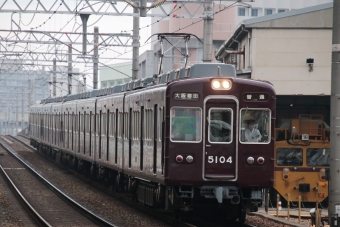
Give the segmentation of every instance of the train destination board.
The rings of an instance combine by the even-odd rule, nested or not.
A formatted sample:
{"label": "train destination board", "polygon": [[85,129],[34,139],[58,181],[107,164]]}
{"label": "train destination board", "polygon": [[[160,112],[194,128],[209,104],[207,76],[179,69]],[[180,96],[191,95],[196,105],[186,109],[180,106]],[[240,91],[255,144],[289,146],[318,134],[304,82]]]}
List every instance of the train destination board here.
{"label": "train destination board", "polygon": [[173,99],[176,100],[189,100],[198,101],[199,99],[199,94],[194,92],[195,93],[185,92],[175,92],[177,93],[173,93]]}

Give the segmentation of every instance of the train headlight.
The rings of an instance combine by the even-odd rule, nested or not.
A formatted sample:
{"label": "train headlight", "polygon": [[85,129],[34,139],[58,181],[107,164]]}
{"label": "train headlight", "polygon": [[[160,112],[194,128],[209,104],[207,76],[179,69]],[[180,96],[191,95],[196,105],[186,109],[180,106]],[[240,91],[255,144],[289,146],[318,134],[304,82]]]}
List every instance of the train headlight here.
{"label": "train headlight", "polygon": [[283,171],[284,174],[288,174],[289,173],[289,169],[288,168],[284,168]]}
{"label": "train headlight", "polygon": [[253,157],[249,157],[248,156],[247,161],[249,164],[253,164],[254,162],[254,158]]}
{"label": "train headlight", "polygon": [[213,89],[214,88],[215,89],[219,89],[221,85],[219,81],[215,80],[212,82]]}
{"label": "train headlight", "polygon": [[226,80],[222,82],[222,84],[223,88],[228,89],[230,88],[230,81]]}
{"label": "train headlight", "polygon": [[214,79],[213,81],[212,79],[211,85],[214,90],[230,90],[231,86],[231,81],[226,79]]}

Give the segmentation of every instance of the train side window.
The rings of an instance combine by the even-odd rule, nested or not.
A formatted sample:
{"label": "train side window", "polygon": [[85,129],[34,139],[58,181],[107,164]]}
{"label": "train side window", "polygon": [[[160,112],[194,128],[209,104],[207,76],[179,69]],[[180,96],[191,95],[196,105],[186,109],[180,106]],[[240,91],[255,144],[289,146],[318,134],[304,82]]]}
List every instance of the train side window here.
{"label": "train side window", "polygon": [[162,132],[163,128],[162,130],[163,115],[163,107],[160,107],[158,113],[159,117],[158,118],[158,128],[159,126],[158,132],[158,136],[160,142],[162,139]]}
{"label": "train side window", "polygon": [[307,157],[306,163],[307,161],[307,166],[330,166],[330,149],[328,148],[308,148],[307,150],[307,154],[306,159]]}
{"label": "train side window", "polygon": [[109,131],[110,129],[109,134],[110,136],[114,136],[115,122],[115,117],[114,119],[115,112],[110,112],[110,121],[109,119],[110,124]]}
{"label": "train side window", "polygon": [[170,109],[171,113],[170,116],[171,132],[170,130],[171,135],[170,140],[173,142],[201,142],[202,116],[202,111],[200,108],[178,107],[174,107]]}
{"label": "train side window", "polygon": [[232,109],[218,108],[211,108],[209,111],[209,136],[208,138],[209,142],[214,143],[231,143],[232,141],[232,136],[233,134],[231,125],[233,125],[233,113]]}
{"label": "train side window", "polygon": [[278,148],[276,151],[276,162],[278,166],[302,166],[303,162],[303,153],[301,148]]}
{"label": "train side window", "polygon": [[106,132],[107,120],[106,113],[107,112],[103,111],[101,113],[101,124],[102,122],[101,129],[101,135],[104,137],[106,137]]}
{"label": "train side window", "polygon": [[255,109],[245,108],[240,110],[240,142],[245,143],[263,143],[267,144],[270,143],[271,137],[270,132],[271,134],[271,111],[268,109]]}

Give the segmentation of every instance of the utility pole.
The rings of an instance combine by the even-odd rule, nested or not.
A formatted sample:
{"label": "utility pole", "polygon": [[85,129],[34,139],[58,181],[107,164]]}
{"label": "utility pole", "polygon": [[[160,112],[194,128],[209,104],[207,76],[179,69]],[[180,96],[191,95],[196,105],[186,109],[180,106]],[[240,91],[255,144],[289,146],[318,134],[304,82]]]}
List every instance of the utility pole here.
{"label": "utility pole", "polygon": [[84,92],[88,91],[87,90],[86,81],[86,75],[83,75],[84,86],[83,91]]}
{"label": "utility pole", "polygon": [[98,35],[99,29],[98,27],[94,27],[94,48],[93,65],[93,89],[98,89]]}
{"label": "utility pole", "polygon": [[203,52],[203,62],[211,62],[212,60],[212,54],[213,34],[213,23],[214,19],[213,8],[213,2],[209,2],[204,4],[204,12],[206,16],[204,19],[204,32],[203,36],[204,41]]}
{"label": "utility pole", "polygon": [[21,108],[22,112],[21,111],[22,116],[21,123],[21,130],[23,133],[24,127],[24,94],[22,91],[22,103],[20,104],[22,104]]}
{"label": "utility pole", "polygon": [[69,53],[68,58],[68,94],[70,95],[72,92],[72,45],[69,45],[68,48],[68,55]]}
{"label": "utility pole", "polygon": [[[133,17],[133,43],[132,41],[133,47],[133,54],[132,59],[133,57],[132,64],[132,80],[136,80],[138,76],[139,66],[139,29],[140,21],[139,17]],[[134,8],[134,13],[139,13],[139,9],[138,8]],[[136,1],[135,4],[139,5],[139,1]]]}
{"label": "utility pole", "polygon": [[53,88],[53,97],[56,97],[56,60],[54,57],[53,62],[53,79],[52,83],[54,84],[52,84]]}
{"label": "utility pole", "polygon": [[340,145],[338,142],[340,138],[340,70],[340,13],[340,1],[333,1],[333,24],[332,43],[331,88],[331,111],[330,122],[331,126],[330,137],[330,168],[329,191],[329,205],[328,210],[330,227],[339,226],[340,224],[338,217],[340,217],[340,151]]}
{"label": "utility pole", "polygon": [[87,22],[90,15],[88,14],[80,14],[81,20],[82,20],[83,36],[83,40],[82,44],[83,48],[83,54],[85,57],[87,50],[86,46],[87,42]]}
{"label": "utility pole", "polygon": [[19,134],[18,133],[18,108],[19,98],[17,93],[16,100],[17,98],[16,107],[16,122],[15,120],[16,131],[15,135]]}

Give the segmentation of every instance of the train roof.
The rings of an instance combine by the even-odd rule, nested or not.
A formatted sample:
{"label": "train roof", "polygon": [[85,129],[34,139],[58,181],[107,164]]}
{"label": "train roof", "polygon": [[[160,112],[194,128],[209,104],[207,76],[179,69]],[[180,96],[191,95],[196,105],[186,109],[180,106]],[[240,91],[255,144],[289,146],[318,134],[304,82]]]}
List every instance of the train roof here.
{"label": "train roof", "polygon": [[175,80],[190,78],[194,78],[207,77],[217,76],[236,77],[236,71],[234,66],[232,65],[221,63],[199,63],[191,66],[188,66],[174,70],[169,71],[153,77],[144,78],[130,81],[126,83],[94,90],[84,92],[77,94],[65,95],[67,96],[43,99],[40,103],[41,104],[70,101],[80,99],[84,99],[97,97],[109,95],[117,93],[130,91],[160,84],[165,84]]}

